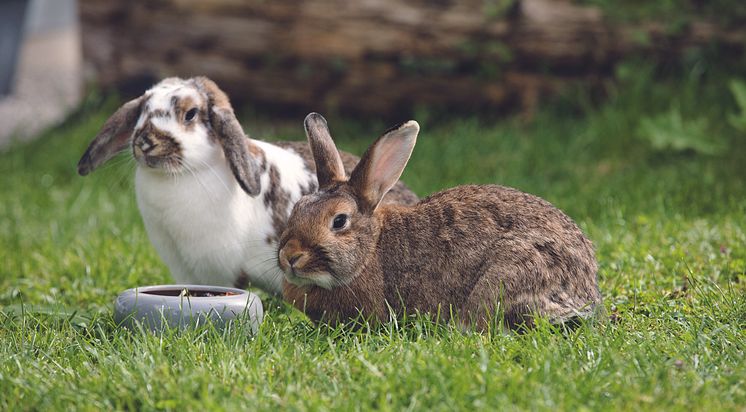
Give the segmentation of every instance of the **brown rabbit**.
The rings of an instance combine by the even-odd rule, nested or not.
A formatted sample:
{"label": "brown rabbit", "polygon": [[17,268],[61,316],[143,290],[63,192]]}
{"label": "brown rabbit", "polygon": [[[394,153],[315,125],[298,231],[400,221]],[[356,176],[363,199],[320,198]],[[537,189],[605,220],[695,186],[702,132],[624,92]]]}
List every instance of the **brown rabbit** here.
{"label": "brown rabbit", "polygon": [[429,313],[446,320],[455,315],[462,324],[485,328],[498,312],[506,326],[533,325],[532,315],[546,316],[553,322],[562,322],[575,317],[587,318],[603,305],[597,282],[597,265],[592,244],[570,218],[543,199],[509,188],[493,185],[466,185],[436,193],[412,206],[379,205],[382,198],[399,178],[412,152],[420,127],[414,120],[386,131],[366,152],[348,180],[323,116],[312,112],[305,120],[305,129],[315,159],[320,190],[301,198],[294,208],[279,243],[278,262],[286,277],[283,287],[283,297],[312,319],[333,324],[361,316],[378,322],[412,312]]}

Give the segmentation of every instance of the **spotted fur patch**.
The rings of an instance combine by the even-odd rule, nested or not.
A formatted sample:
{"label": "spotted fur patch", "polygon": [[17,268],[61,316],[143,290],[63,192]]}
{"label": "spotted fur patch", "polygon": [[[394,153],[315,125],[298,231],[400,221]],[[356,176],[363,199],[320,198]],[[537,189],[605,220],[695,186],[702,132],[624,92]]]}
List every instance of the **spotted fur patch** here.
{"label": "spotted fur patch", "polygon": [[163,109],[156,109],[148,112],[148,117],[147,121],[148,121],[152,118],[163,118],[170,119],[172,114],[168,111]]}
{"label": "spotted fur patch", "polygon": [[274,165],[270,165],[268,170],[269,176],[269,186],[264,195],[264,205],[271,210],[272,216],[272,222],[274,233],[281,234],[286,225],[290,200],[290,194],[281,187],[281,178],[278,168]]}
{"label": "spotted fur patch", "polygon": [[149,167],[158,168],[178,165],[179,161],[182,157],[182,148],[178,141],[170,134],[155,127],[148,121],[137,133],[133,141],[133,145],[136,157],[142,156],[145,162]]}
{"label": "spotted fur patch", "polygon": [[249,287],[250,283],[250,279],[248,275],[243,271],[241,271],[234,281],[234,284],[233,284],[235,288],[243,289],[247,289]]}
{"label": "spotted fur patch", "polygon": [[256,161],[259,166],[258,174],[264,173],[267,169],[267,163],[266,156],[263,150],[256,145],[250,143],[249,139],[245,139],[248,145],[248,149],[250,154]]}

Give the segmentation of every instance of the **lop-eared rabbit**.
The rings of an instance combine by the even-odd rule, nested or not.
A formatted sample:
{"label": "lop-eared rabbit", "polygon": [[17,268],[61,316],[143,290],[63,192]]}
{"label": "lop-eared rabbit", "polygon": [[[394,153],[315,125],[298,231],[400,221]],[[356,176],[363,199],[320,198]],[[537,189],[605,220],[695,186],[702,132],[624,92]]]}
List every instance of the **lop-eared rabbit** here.
{"label": "lop-eared rabbit", "polygon": [[[112,158],[118,152],[129,149],[137,162],[135,181],[137,203],[150,239],[177,282],[245,287],[254,286],[274,294],[281,293],[282,276],[274,258],[278,240],[294,204],[301,196],[316,191],[317,183],[311,154],[306,142],[283,142],[269,143],[248,138],[236,118],[227,96],[209,78],[198,77],[189,79],[167,78],[148,90],[141,96],[124,104],[105,123],[78,163],[78,174],[86,175]],[[418,198],[402,184],[397,184],[386,202],[414,203]],[[349,154],[342,154],[345,168],[350,171],[359,159]]]}
{"label": "lop-eared rabbit", "polygon": [[494,320],[509,328],[533,324],[533,315],[545,316],[557,324],[573,318],[587,318],[603,305],[597,284],[597,265],[592,244],[569,217],[543,199],[509,188],[496,185],[464,185],[436,193],[413,205],[382,204],[382,199],[398,180],[413,150],[420,127],[413,120],[389,130],[368,149],[348,179],[340,156],[329,133],[326,122],[320,115],[312,113],[305,120],[306,133],[314,155],[320,188],[317,192],[303,196],[295,205],[279,244],[278,262],[285,274],[283,297],[314,320],[334,324],[360,317],[377,322],[408,313],[427,313],[444,320],[455,319],[463,325],[484,329]]}

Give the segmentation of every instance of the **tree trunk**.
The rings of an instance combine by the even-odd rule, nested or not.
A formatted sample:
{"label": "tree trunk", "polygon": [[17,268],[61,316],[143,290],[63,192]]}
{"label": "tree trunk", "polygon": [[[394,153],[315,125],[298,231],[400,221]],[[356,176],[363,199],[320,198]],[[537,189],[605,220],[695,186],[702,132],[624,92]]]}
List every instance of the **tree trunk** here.
{"label": "tree trunk", "polygon": [[276,109],[291,113],[318,110],[401,118],[418,106],[465,111],[518,107],[530,112],[540,96],[553,93],[566,83],[596,79],[605,76],[619,59],[634,53],[682,53],[687,47],[719,42],[742,52],[746,41],[746,32],[728,32],[708,23],[696,23],[672,35],[656,25],[621,27],[609,23],[598,9],[559,0],[468,0],[464,1],[342,0],[273,1],[209,0],[132,0],[124,3],[101,0],[80,0],[84,57],[101,85],[136,95],[164,76],[206,75],[212,78],[237,102],[247,102],[259,108]]}

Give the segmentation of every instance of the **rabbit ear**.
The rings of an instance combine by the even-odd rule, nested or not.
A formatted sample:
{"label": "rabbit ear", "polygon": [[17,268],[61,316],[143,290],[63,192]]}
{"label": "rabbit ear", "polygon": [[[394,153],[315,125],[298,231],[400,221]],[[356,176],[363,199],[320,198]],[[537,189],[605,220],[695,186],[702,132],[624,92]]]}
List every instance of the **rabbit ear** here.
{"label": "rabbit ear", "polygon": [[327,187],[335,182],[341,182],[345,180],[346,176],[342,160],[330,134],[326,121],[323,116],[317,113],[311,113],[304,119],[304,125],[307,137],[316,165],[316,170],[319,188]]}
{"label": "rabbit ear", "polygon": [[411,120],[389,130],[376,140],[367,150],[360,161],[351,174],[349,184],[361,200],[358,205],[364,213],[372,213],[385,195],[399,179],[412,153],[420,127],[416,121]]}
{"label": "rabbit ear", "polygon": [[259,196],[261,190],[260,172],[261,168],[257,159],[251,155],[249,148],[250,142],[244,133],[231,108],[218,107],[214,106],[210,113],[210,121],[212,126],[223,149],[224,154],[235,177],[241,188],[248,194],[253,197]]}
{"label": "rabbit ear", "polygon": [[251,143],[244,132],[234,113],[227,95],[211,80],[205,77],[199,77],[194,80],[207,95],[210,124],[222,149],[234,176],[242,189],[252,197],[258,196],[261,191],[260,171],[261,167],[257,158],[251,155],[249,148]]}
{"label": "rabbit ear", "polygon": [[78,163],[78,172],[81,176],[85,176],[129,146],[132,136],[133,131],[141,112],[143,98],[142,96],[126,103],[115,112],[104,124],[100,131],[90,144]]}

